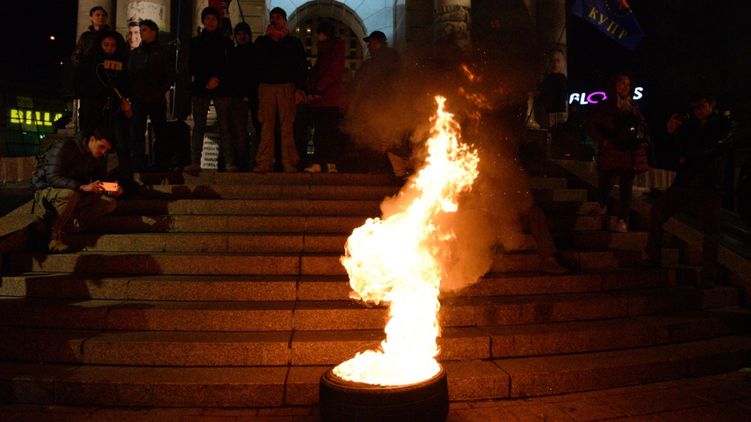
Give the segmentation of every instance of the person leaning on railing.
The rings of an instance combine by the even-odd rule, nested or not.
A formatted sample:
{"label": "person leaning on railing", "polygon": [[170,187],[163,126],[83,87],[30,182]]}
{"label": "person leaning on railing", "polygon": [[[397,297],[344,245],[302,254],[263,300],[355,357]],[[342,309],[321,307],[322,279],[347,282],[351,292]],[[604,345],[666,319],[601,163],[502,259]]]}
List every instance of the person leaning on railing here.
{"label": "person leaning on railing", "polygon": [[662,226],[671,216],[693,204],[698,208],[704,231],[702,267],[699,283],[701,287],[711,287],[715,285],[717,277],[717,263],[719,243],[720,216],[723,182],[722,158],[730,143],[732,124],[729,115],[717,111],[714,97],[707,94],[697,94],[691,101],[691,113],[682,114],[673,114],[666,125],[667,133],[675,138],[679,151],[679,166],[673,183],[656,201],[650,212],[648,241],[647,246],[648,263],[655,265],[660,264],[663,232]]}

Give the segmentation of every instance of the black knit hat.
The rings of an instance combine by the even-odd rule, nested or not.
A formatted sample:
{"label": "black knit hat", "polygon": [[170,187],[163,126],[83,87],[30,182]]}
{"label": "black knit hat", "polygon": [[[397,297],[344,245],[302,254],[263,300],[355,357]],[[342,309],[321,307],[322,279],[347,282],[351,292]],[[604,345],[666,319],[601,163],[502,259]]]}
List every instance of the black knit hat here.
{"label": "black knit hat", "polygon": [[139,22],[139,26],[145,26],[156,32],[159,32],[159,28],[157,24],[153,21],[149,19],[146,19]]}
{"label": "black knit hat", "polygon": [[213,7],[206,7],[202,10],[201,15],[201,20],[202,24],[204,20],[206,16],[210,15],[214,15],[219,22],[220,18],[220,14],[219,10]]}
{"label": "black knit hat", "polygon": [[369,36],[363,38],[364,42],[368,42],[372,39],[379,41],[382,45],[387,43],[387,38],[385,34],[381,31],[375,31],[371,32]]}
{"label": "black knit hat", "polygon": [[287,14],[285,10],[279,7],[274,7],[270,12],[270,16],[274,14],[280,14],[286,22],[287,18]]}
{"label": "black knit hat", "polygon": [[242,32],[246,32],[248,35],[252,35],[252,33],[251,28],[249,24],[245,22],[241,22],[237,24],[236,24],[234,28],[234,33]]}
{"label": "black knit hat", "polygon": [[103,15],[108,16],[108,14],[106,10],[101,6],[95,6],[91,8],[89,14],[90,17],[93,16],[94,12],[100,10],[105,14]]}

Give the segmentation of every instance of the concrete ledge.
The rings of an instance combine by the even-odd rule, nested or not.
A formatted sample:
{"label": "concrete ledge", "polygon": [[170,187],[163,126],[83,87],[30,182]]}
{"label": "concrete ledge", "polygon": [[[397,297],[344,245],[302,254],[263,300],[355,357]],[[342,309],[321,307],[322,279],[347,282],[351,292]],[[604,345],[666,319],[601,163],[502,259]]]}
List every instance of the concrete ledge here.
{"label": "concrete ledge", "polygon": [[36,167],[37,163],[36,156],[29,156],[25,157],[0,157],[0,182],[6,183],[11,182],[30,182],[32,173]]}

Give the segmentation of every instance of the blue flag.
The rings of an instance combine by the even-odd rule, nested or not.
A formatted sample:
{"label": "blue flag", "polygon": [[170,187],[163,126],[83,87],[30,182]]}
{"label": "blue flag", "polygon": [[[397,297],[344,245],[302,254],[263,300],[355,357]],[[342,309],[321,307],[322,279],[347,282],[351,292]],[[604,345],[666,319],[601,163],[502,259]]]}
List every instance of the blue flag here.
{"label": "blue flag", "polygon": [[593,24],[602,32],[626,48],[633,51],[645,35],[632,12],[627,6],[627,2],[622,0],[577,0],[573,7],[572,13],[577,16]]}

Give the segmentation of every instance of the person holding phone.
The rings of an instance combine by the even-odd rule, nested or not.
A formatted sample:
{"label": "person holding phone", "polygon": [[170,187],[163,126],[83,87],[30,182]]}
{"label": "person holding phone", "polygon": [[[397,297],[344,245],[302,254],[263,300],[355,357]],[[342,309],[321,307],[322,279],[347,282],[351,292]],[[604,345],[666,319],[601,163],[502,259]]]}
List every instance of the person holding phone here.
{"label": "person holding phone", "polygon": [[124,193],[120,185],[102,181],[106,178],[106,155],[112,147],[111,136],[107,128],[97,128],[90,131],[86,131],[74,138],[67,138],[54,142],[38,159],[38,165],[32,176],[32,185],[35,190],[34,199],[34,212],[41,216],[50,228],[50,237],[48,245],[50,252],[68,252],[73,248],[64,240],[65,234],[80,230],[81,226],[113,211],[116,207],[115,198]]}
{"label": "person holding phone", "polygon": [[713,94],[700,92],[693,95],[690,103],[692,112],[684,114],[673,114],[666,124],[666,132],[675,139],[679,154],[679,163],[673,183],[655,202],[650,212],[646,250],[648,258],[646,265],[659,266],[661,261],[663,226],[669,218],[693,204],[699,212],[703,228],[702,265],[697,286],[704,288],[714,287],[718,280],[718,264],[720,225],[720,217],[723,189],[726,185],[723,170],[723,156],[731,145],[733,124],[728,113],[721,113],[716,108],[716,101]]}

